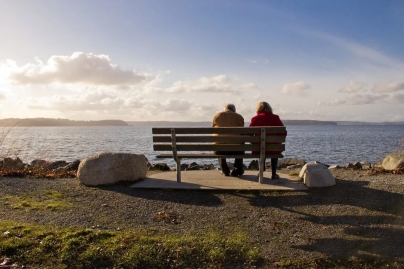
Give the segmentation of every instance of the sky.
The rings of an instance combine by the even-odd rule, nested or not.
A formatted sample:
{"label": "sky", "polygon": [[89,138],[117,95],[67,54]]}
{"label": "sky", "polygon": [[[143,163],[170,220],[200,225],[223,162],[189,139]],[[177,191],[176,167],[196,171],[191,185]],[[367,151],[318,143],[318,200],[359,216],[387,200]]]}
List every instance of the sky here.
{"label": "sky", "polygon": [[123,0],[116,1],[94,0],[12,0],[0,0],[0,118],[60,118],[74,120],[93,120],[116,119],[128,121],[208,121],[228,103],[233,103],[247,123],[255,114],[255,105],[262,100],[268,102],[280,119],[384,122],[404,120],[404,0],[352,0],[348,1],[318,0]]}

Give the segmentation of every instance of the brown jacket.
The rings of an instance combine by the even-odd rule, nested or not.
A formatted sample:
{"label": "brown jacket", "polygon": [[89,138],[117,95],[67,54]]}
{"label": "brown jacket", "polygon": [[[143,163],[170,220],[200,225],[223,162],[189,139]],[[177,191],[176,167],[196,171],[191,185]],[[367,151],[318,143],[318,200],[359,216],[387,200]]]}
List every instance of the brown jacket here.
{"label": "brown jacket", "polygon": [[235,112],[229,111],[221,111],[223,112],[218,112],[214,117],[212,123],[212,127],[244,127],[244,118],[239,114]]}

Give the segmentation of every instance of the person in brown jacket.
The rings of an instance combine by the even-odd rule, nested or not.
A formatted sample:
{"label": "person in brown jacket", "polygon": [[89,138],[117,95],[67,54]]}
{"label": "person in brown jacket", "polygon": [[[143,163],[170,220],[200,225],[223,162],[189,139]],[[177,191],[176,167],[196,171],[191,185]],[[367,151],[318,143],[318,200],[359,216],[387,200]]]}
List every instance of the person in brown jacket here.
{"label": "person in brown jacket", "polygon": [[[244,118],[240,114],[236,113],[236,109],[234,104],[227,104],[222,112],[218,112],[213,118],[212,127],[244,127]],[[235,159],[233,170],[230,172],[227,162],[225,158],[219,158],[218,160],[222,171],[222,174],[226,176],[232,175],[233,176],[240,176],[244,174],[243,159],[239,158]],[[244,152],[236,152],[216,151],[215,154],[244,154]]]}

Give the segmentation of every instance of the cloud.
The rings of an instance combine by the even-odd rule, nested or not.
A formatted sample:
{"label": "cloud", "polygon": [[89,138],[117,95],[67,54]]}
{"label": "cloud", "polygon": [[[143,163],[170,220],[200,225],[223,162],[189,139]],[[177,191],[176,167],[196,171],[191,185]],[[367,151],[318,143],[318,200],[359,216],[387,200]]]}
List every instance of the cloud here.
{"label": "cloud", "polygon": [[341,99],[336,98],[336,99],[333,100],[329,102],[323,102],[321,101],[317,102],[317,105],[321,106],[325,105],[323,106],[337,106],[345,104],[347,104],[347,100]]}
{"label": "cloud", "polygon": [[165,89],[160,89],[160,91],[167,93],[171,93],[175,94],[188,92],[186,93],[240,93],[240,91],[247,87],[252,88],[254,84],[253,83],[249,83],[238,86],[234,86],[234,81],[224,74],[210,77],[202,77],[195,81],[178,81],[174,82],[171,86]]}
{"label": "cloud", "polygon": [[111,63],[108,55],[95,55],[91,53],[76,52],[69,56],[51,56],[45,64],[36,58],[37,64],[28,64],[13,69],[8,77],[17,84],[48,84],[57,82],[60,83],[76,83],[94,85],[133,85],[152,80],[151,75],[133,70],[123,70],[117,65]]}
{"label": "cloud", "polygon": [[351,81],[350,82],[340,89],[339,88],[339,92],[350,93],[352,93],[366,90],[366,84],[361,82],[357,82]]}
{"label": "cloud", "polygon": [[301,96],[299,97],[307,96],[308,94],[307,90],[311,88],[310,85],[303,81],[299,81],[297,82],[284,84],[282,89],[281,92],[285,94],[292,95]]}
{"label": "cloud", "polygon": [[387,103],[394,104],[404,104],[404,94],[400,93],[395,93],[393,94],[392,94],[385,98],[385,100]]}
{"label": "cloud", "polygon": [[225,75],[218,75],[209,78],[205,77],[200,78],[197,82],[191,89],[191,91],[196,92],[208,92],[212,93],[219,92],[237,92],[239,91],[233,89],[231,85],[233,81],[227,76]]}
{"label": "cloud", "polygon": [[395,93],[397,94],[361,94],[351,94],[348,98],[342,99],[335,99],[329,102],[317,102],[318,105],[330,106],[347,105],[359,105],[382,104],[399,104],[404,103],[404,94]]}
{"label": "cloud", "polygon": [[358,94],[357,94],[350,96],[350,97],[347,101],[348,104],[357,105],[365,105],[378,103],[383,102],[383,101],[386,97],[386,95],[376,95],[366,94],[362,95]]}
{"label": "cloud", "polygon": [[192,104],[191,102],[184,99],[180,99],[170,98],[160,104],[160,111],[169,111],[171,112],[188,111]]}
{"label": "cloud", "polygon": [[404,90],[404,83],[402,82],[393,82],[389,83],[379,83],[375,84],[372,90],[374,92],[395,92],[399,91]]}
{"label": "cloud", "polygon": [[28,108],[32,109],[45,110],[56,110],[61,112],[70,111],[87,111],[110,110],[117,110],[121,108],[125,103],[125,99],[121,97],[114,96],[99,92],[92,92],[86,94],[74,96],[66,96],[56,95],[48,97],[36,98],[32,98],[28,99]]}
{"label": "cloud", "polygon": [[238,90],[243,91],[253,90],[257,90],[258,88],[257,84],[255,83],[245,83],[247,84],[243,84],[238,87]]}

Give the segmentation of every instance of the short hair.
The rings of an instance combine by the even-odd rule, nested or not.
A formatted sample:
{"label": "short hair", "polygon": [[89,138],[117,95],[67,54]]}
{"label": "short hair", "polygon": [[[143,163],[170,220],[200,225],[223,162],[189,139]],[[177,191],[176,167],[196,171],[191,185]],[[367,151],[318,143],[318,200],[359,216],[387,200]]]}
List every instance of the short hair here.
{"label": "short hair", "polygon": [[234,104],[231,104],[229,103],[225,105],[224,110],[225,111],[229,111],[236,112],[236,109]]}
{"label": "short hair", "polygon": [[272,109],[272,108],[267,102],[261,101],[263,102],[259,102],[256,107],[256,112],[257,114],[261,112],[266,111],[273,112]]}

